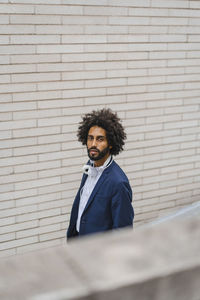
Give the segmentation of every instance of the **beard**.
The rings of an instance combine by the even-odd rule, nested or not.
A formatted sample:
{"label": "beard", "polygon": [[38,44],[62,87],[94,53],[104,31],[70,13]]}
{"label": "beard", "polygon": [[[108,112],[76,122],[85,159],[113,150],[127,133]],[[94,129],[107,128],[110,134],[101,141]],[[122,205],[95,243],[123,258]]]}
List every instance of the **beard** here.
{"label": "beard", "polygon": [[[96,148],[97,147],[92,147],[89,149],[87,148],[88,155],[91,160],[96,161],[100,160],[100,159],[104,158],[104,156],[108,154],[110,150],[110,148],[108,147],[105,148],[101,151]],[[90,150],[94,150],[97,151],[98,155],[96,156],[90,155]]]}

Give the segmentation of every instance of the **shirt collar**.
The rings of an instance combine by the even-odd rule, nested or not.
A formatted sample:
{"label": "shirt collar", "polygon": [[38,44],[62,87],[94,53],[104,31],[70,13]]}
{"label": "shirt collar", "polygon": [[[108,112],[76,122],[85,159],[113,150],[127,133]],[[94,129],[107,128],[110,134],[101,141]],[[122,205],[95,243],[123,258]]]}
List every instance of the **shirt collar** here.
{"label": "shirt collar", "polygon": [[[95,167],[95,169],[99,172],[104,170],[111,160],[111,155],[109,155],[109,156],[102,166],[98,167]],[[90,160],[90,162],[92,165],[93,167],[94,165],[94,161],[92,160]]]}

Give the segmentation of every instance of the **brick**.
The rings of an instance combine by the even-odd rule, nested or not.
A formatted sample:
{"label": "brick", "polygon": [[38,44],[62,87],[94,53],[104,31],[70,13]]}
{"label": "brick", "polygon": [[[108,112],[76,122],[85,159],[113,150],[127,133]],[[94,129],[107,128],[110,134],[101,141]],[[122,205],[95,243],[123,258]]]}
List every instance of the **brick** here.
{"label": "brick", "polygon": [[58,117],[62,115],[61,109],[54,109],[50,110],[52,109],[48,110],[36,110],[21,112],[14,112],[13,115],[13,120],[20,120],[33,118],[37,119],[39,118],[52,117]]}
{"label": "brick", "polygon": [[37,15],[11,15],[10,18],[10,24],[61,24],[61,17],[59,16],[53,15],[48,16],[42,15],[43,16]]}
{"label": "brick", "polygon": [[35,46],[24,45],[22,46],[17,45],[13,46],[7,45],[2,45],[0,49],[0,54],[31,54],[35,53]]}
{"label": "brick", "polygon": [[200,3],[196,1],[190,1],[189,3],[189,7],[193,9],[195,9],[196,7],[196,9],[200,8]]}
{"label": "brick", "polygon": [[1,24],[9,24],[9,16],[5,15],[6,16],[1,15],[0,25]]}
{"label": "brick", "polygon": [[62,54],[62,61],[65,62],[82,62],[99,61],[105,61],[106,59],[106,54],[104,53],[95,53],[91,54],[85,53],[78,54],[80,53],[74,53],[70,54],[70,53],[68,54]]}
{"label": "brick", "polygon": [[164,153],[163,152],[162,158],[165,159],[173,158],[177,157],[192,156],[195,154],[195,150],[194,149],[184,150],[178,150],[178,147],[176,147],[175,151]]}
{"label": "brick", "polygon": [[190,113],[185,113],[183,117],[183,120],[188,120],[193,119],[191,120],[197,119],[198,120],[200,116],[200,112],[192,112]]}
{"label": "brick", "polygon": [[55,5],[38,5],[40,6],[36,6],[36,8],[35,13],[39,15],[46,15],[44,14],[51,15],[80,15],[83,13],[83,9],[81,6],[77,6],[61,5],[63,6]]}
{"label": "brick", "polygon": [[39,64],[38,67],[38,71],[43,72],[51,72],[51,71],[55,72],[55,71],[59,72],[60,71],[64,72],[71,71],[83,71],[84,69],[84,65],[81,63],[77,63],[77,62],[73,64],[71,63],[57,63],[50,64],[50,62],[47,66],[47,64]]}
{"label": "brick", "polygon": [[20,207],[34,204],[43,203],[50,201],[56,201],[60,199],[61,197],[61,193],[59,192],[55,193],[54,193],[42,195],[38,196],[40,197],[33,195],[34,196],[24,197],[23,199],[23,197],[16,200],[16,207]]}
{"label": "brick", "polygon": [[37,190],[35,189],[29,189],[31,190],[16,191],[12,191],[7,193],[1,194],[0,195],[0,199],[3,201],[11,200],[15,199],[15,200],[21,197],[29,197],[33,195],[36,195],[37,194]]}
{"label": "brick", "polygon": [[36,237],[29,237],[27,238],[16,240],[11,241],[7,242],[1,243],[0,248],[0,250],[8,249],[21,246],[24,245],[25,245],[37,242],[38,240],[38,238]]}
{"label": "brick", "polygon": [[[25,25],[27,26],[21,25],[12,25],[8,24],[6,25],[1,25],[0,30],[0,34],[34,34],[35,32],[34,25]],[[2,19],[2,16],[1,17]]]}
{"label": "brick", "polygon": [[29,163],[38,161],[37,160],[37,156],[34,155],[30,155],[26,157],[23,156],[15,157],[0,158],[0,166],[4,167],[6,166],[15,165],[19,165],[25,163]]}
{"label": "brick", "polygon": [[59,231],[51,233],[44,234],[40,235],[40,241],[44,241],[49,240],[55,239],[54,240],[62,237],[66,235],[66,230],[59,230]]}
{"label": "brick", "polygon": [[123,25],[149,25],[150,23],[150,18],[148,17],[133,17],[135,18],[129,17],[109,17],[109,21],[108,21],[110,25],[120,25],[118,24]]}
{"label": "brick", "polygon": [[159,26],[161,25],[165,25],[169,26],[170,25],[179,26],[183,26],[188,24],[188,18],[182,18],[184,17],[177,18],[169,17],[165,18],[153,17],[151,19],[150,25],[156,26],[155,25]]}
{"label": "brick", "polygon": [[115,6],[120,6],[137,7],[149,7],[150,5],[150,1],[148,0],[142,0],[139,2],[136,0],[126,0],[126,2],[125,2],[122,0],[108,0],[108,5],[114,6],[117,5]]}
{"label": "brick", "polygon": [[[49,4],[49,0],[37,0],[33,1],[31,2],[30,0],[28,3],[37,4]],[[27,4],[27,1],[28,0],[12,0],[9,2],[22,3]],[[59,0],[55,0],[54,3],[55,4],[61,4],[61,1]]]}
{"label": "brick", "polygon": [[15,202],[13,201],[4,201],[0,203],[0,208],[1,210],[13,208],[15,206]]}
{"label": "brick", "polygon": [[151,53],[150,53],[149,57],[151,58],[149,59],[176,59],[177,62],[179,58],[180,59],[187,57],[186,56],[185,52],[171,51],[162,51],[162,52],[155,51]]}
{"label": "brick", "polygon": [[102,87],[113,86],[119,86],[123,85],[122,86],[126,84],[126,79],[124,78],[118,78],[120,79],[116,78],[118,79],[108,79],[87,80],[85,83],[86,88]]}
{"label": "brick", "polygon": [[21,246],[16,249],[16,253],[18,254],[22,254],[30,251],[34,251],[41,250],[46,248],[53,247],[60,245],[61,245],[61,243],[59,239],[57,240],[52,240],[43,242],[39,242],[32,244],[24,246]]}
{"label": "brick", "polygon": [[1,65],[0,67],[0,71],[3,75],[3,73],[8,73],[6,74],[11,73],[9,74],[18,73],[22,73],[35,72],[36,70],[36,66],[34,65],[28,64],[30,65]]}
{"label": "brick", "polygon": [[[140,53],[132,52],[121,52],[117,53],[109,53],[107,54],[108,60],[112,61],[115,60],[121,61],[120,60],[124,61],[128,60],[127,61],[136,60],[146,59],[148,58],[148,54],[145,52],[138,52]],[[132,62],[128,62],[128,64],[130,63]],[[135,61],[133,63],[134,65]],[[141,64],[141,62],[138,63]]]}
{"label": "brick", "polygon": [[15,223],[15,217],[8,217],[6,218],[1,218],[0,220],[0,224],[3,228],[3,226],[7,226]]}
{"label": "brick", "polygon": [[27,101],[40,100],[57,99],[62,98],[62,94],[61,91],[57,90],[59,91],[45,91],[35,92],[31,92],[25,93],[27,92],[21,93],[17,93],[13,95],[13,102],[20,102],[24,100],[27,102]]}
{"label": "brick", "polygon": [[1,184],[14,183],[21,181],[25,181],[35,179],[37,178],[37,173],[35,172],[29,172],[29,173],[13,175],[8,175],[0,176],[0,180]]}
{"label": "brick", "polygon": [[0,243],[3,243],[8,241],[16,239],[15,238],[15,233],[9,233],[7,234],[1,234],[0,237]]}
{"label": "brick", "polygon": [[13,168],[11,167],[6,167],[2,168],[1,166],[0,173],[1,176],[4,175],[12,174],[13,172]]}
{"label": "brick", "polygon": [[139,8],[135,7],[137,8],[129,8],[129,15],[134,16],[158,16],[167,17],[169,14],[168,7],[166,10],[165,8],[163,9],[159,7],[160,8]]}
{"label": "brick", "polygon": [[3,226],[3,231],[6,233],[16,232],[22,230],[30,229],[38,226],[38,221],[36,220],[32,221],[30,221],[22,223],[10,225],[8,225],[4,227]]}
{"label": "brick", "polygon": [[11,121],[12,119],[12,113],[0,113],[0,118],[1,122],[7,121]]}
{"label": "brick", "polygon": [[92,63],[88,62],[90,63],[86,63],[84,67],[86,71],[87,70],[109,70],[109,69],[113,70],[118,69],[116,70],[122,69],[126,69],[127,65],[127,63],[125,62],[98,62]]}
{"label": "brick", "polygon": [[1,55],[0,54],[0,67],[3,67],[1,65],[8,64],[9,64],[9,56]]}
{"label": "brick", "polygon": [[103,0],[100,2],[96,0],[84,0],[84,2],[81,0],[63,0],[63,2],[62,0],[63,4],[81,5],[87,6],[88,5],[92,5],[96,6],[107,5],[107,0]]}
{"label": "brick", "polygon": [[28,128],[35,127],[36,125],[36,121],[34,120],[27,120],[23,121],[15,121],[3,122],[0,127],[0,130],[6,130],[20,128]]}
{"label": "brick", "polygon": [[189,8],[189,2],[187,1],[172,1],[170,0],[169,2],[165,3],[161,0],[153,0],[151,4],[152,7],[157,7],[162,8],[160,7],[175,8]]}
{"label": "brick", "polygon": [[49,108],[47,109],[55,108],[60,107],[58,108],[75,107],[79,107],[83,106],[84,100],[82,99],[71,99],[66,101],[66,100],[63,99],[61,100],[56,99],[58,100],[42,101],[38,101],[38,108],[40,109]]}
{"label": "brick", "polygon": [[163,167],[161,170],[161,174],[171,173],[176,172],[178,172],[182,170],[185,170],[193,168],[193,165],[191,164],[184,164],[186,163],[168,167]]}
{"label": "brick", "polygon": [[48,73],[35,73],[37,74],[32,73],[30,74],[22,74],[12,75],[11,78],[12,82],[36,82],[56,80],[60,80],[60,74],[58,73],[46,74]]}
{"label": "brick", "polygon": [[107,42],[107,38],[106,35],[73,35],[75,36],[69,35],[63,35],[62,38],[62,43],[65,44],[92,44],[105,43]]}
{"label": "brick", "polygon": [[13,130],[13,138],[27,137],[31,137],[31,136],[35,137],[44,135],[60,133],[61,130],[60,127],[56,126],[52,127],[42,128],[35,128],[23,129]]}
{"label": "brick", "polygon": [[128,8],[124,7],[105,7],[101,6],[97,7],[93,6],[87,7],[88,6],[84,7],[84,14],[87,15],[96,15],[109,16],[116,15],[123,16],[128,14]]}
{"label": "brick", "polygon": [[51,63],[56,62],[60,62],[60,55],[58,54],[35,54],[31,55],[14,55],[10,57],[12,63],[16,64],[17,63],[26,64],[30,65],[30,63],[42,63],[46,62]]}
{"label": "brick", "polygon": [[115,77],[128,77],[139,76],[137,77],[142,76],[146,76],[147,74],[147,70],[143,69],[140,70],[136,69],[126,69],[124,70],[108,70],[107,72],[107,76],[110,77],[114,78]]}
{"label": "brick", "polygon": [[46,153],[60,150],[60,145],[58,144],[51,144],[51,146],[47,145],[39,145],[35,146],[35,145],[29,147],[25,147],[21,148],[22,147],[16,148],[14,149],[13,154],[15,156],[23,155],[34,154]]}
{"label": "brick", "polygon": [[48,226],[50,224],[54,224],[62,222],[66,220],[66,216],[64,215],[58,215],[60,216],[55,216],[44,218],[46,219],[41,219],[39,224],[41,225],[39,226]]}
{"label": "brick", "polygon": [[28,14],[33,14],[34,12],[34,6],[32,5],[23,5],[7,4],[1,4],[0,10],[0,14],[17,14],[21,13]]}
{"label": "brick", "polygon": [[49,202],[41,203],[38,205],[38,209],[41,210],[45,210],[61,207],[66,206],[66,201],[62,199],[58,199],[57,201],[53,201]]}
{"label": "brick", "polygon": [[33,84],[25,83],[27,84],[22,83],[24,84],[17,83],[19,84],[13,83],[11,84],[7,84],[1,85],[1,92],[4,93],[13,93],[29,91],[36,91],[36,84],[32,83]]}
{"label": "brick", "polygon": [[21,110],[19,111],[28,110],[36,109],[36,104],[35,102],[31,102],[27,103],[21,102],[23,103],[14,104],[16,103],[11,103],[1,104],[1,112],[9,112]]}
{"label": "brick", "polygon": [[99,26],[94,24],[88,25],[85,26],[85,33],[88,34],[127,34],[129,31],[129,27],[127,26],[117,26],[105,25]]}
{"label": "brick", "polygon": [[107,24],[107,17],[103,16],[66,16],[68,17],[64,16],[63,15],[62,20],[63,24],[68,24],[73,25],[77,24],[77,25],[81,24],[82,25],[95,24],[102,25]]}
{"label": "brick", "polygon": [[144,199],[147,198],[155,197],[160,196],[171,194],[176,193],[176,187],[169,187],[171,188],[163,189],[158,189],[154,191],[146,192],[143,193],[143,197]]}
{"label": "brick", "polygon": [[106,72],[104,71],[92,71],[82,72],[78,71],[80,72],[63,72],[62,75],[62,79],[65,80],[74,80],[79,79],[77,80],[92,79],[97,79],[101,78],[102,79],[106,77]]}
{"label": "brick", "polygon": [[155,84],[161,84],[166,82],[166,77],[164,76],[151,76],[153,77],[147,76],[149,77],[136,77],[128,78],[128,85],[135,85],[150,84],[148,85]]}
{"label": "brick", "polygon": [[167,34],[168,32],[168,26],[151,26],[145,25],[147,26],[129,26],[129,33],[134,34]]}
{"label": "brick", "polygon": [[15,184],[15,187],[16,191],[23,189],[29,189],[42,186],[46,186],[55,184],[59,184],[60,183],[60,179],[59,177],[57,178],[51,177],[53,178],[49,178],[33,180],[26,182],[20,182]]}
{"label": "brick", "polygon": [[40,91],[49,90],[58,90],[77,89],[81,88],[80,89],[84,87],[84,82],[82,81],[56,81],[54,82],[38,83],[38,90]]}
{"label": "brick", "polygon": [[12,133],[11,130],[6,130],[4,131],[0,131],[0,140],[8,139],[12,137]]}
{"label": "brick", "polygon": [[10,76],[8,75],[0,75],[0,83],[9,83],[10,81]]}
{"label": "brick", "polygon": [[1,150],[0,151],[0,157],[2,158],[11,157],[12,155],[12,150],[10,149],[5,149],[7,150],[3,149]]}
{"label": "brick", "polygon": [[9,37],[7,36],[0,36],[0,45],[5,44],[9,44]]}
{"label": "brick", "polygon": [[36,25],[36,34],[57,34],[83,34],[84,32],[83,30],[83,26],[79,25],[80,26],[74,25],[68,24],[70,25]]}
{"label": "brick", "polygon": [[76,45],[53,45],[37,46],[37,52],[38,54],[43,53],[76,53],[82,53],[83,51],[83,45],[78,45],[74,44]]}
{"label": "brick", "polygon": [[185,73],[185,72],[184,68],[180,68],[176,67],[178,68],[162,68],[150,69],[149,71],[149,75],[155,76],[160,74],[161,75],[172,75],[181,74],[181,75]]}
{"label": "brick", "polygon": [[11,36],[11,43],[14,44],[19,44],[23,45],[32,44],[56,44],[60,43],[60,39],[59,35],[47,35],[49,36],[43,35],[32,35],[34,36],[26,35],[14,35],[16,36]]}
{"label": "brick", "polygon": [[164,91],[169,92],[170,90],[174,91],[172,90],[182,90],[184,88],[184,84],[182,83],[167,83],[169,84],[150,85],[147,87],[147,91],[150,92],[159,92]]}
{"label": "brick", "polygon": [[192,121],[172,122],[164,125],[164,128],[167,129],[172,129],[179,128],[190,127],[197,126],[197,122],[196,120],[192,120]]}

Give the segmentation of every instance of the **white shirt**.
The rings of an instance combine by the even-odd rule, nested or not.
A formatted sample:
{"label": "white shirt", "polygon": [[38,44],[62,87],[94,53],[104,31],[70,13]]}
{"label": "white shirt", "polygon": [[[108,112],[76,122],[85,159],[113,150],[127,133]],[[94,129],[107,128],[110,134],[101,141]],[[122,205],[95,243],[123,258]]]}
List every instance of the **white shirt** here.
{"label": "white shirt", "polygon": [[[111,156],[109,156],[102,166],[98,167],[92,167],[91,165],[88,174],[88,176],[84,185],[81,191],[79,206],[77,222],[76,223],[76,229],[79,233],[80,225],[80,220],[83,212],[85,208],[89,198],[96,184],[103,172],[106,167],[111,159]],[[92,161],[91,161],[92,163],[94,162]]]}

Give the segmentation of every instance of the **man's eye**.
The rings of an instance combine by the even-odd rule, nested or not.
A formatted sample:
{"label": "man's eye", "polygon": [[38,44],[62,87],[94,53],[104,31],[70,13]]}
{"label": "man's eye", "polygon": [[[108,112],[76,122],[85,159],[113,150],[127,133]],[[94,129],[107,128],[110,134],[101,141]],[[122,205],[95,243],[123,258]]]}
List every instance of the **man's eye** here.
{"label": "man's eye", "polygon": [[98,140],[99,141],[103,141],[105,139],[103,137],[99,137]]}

